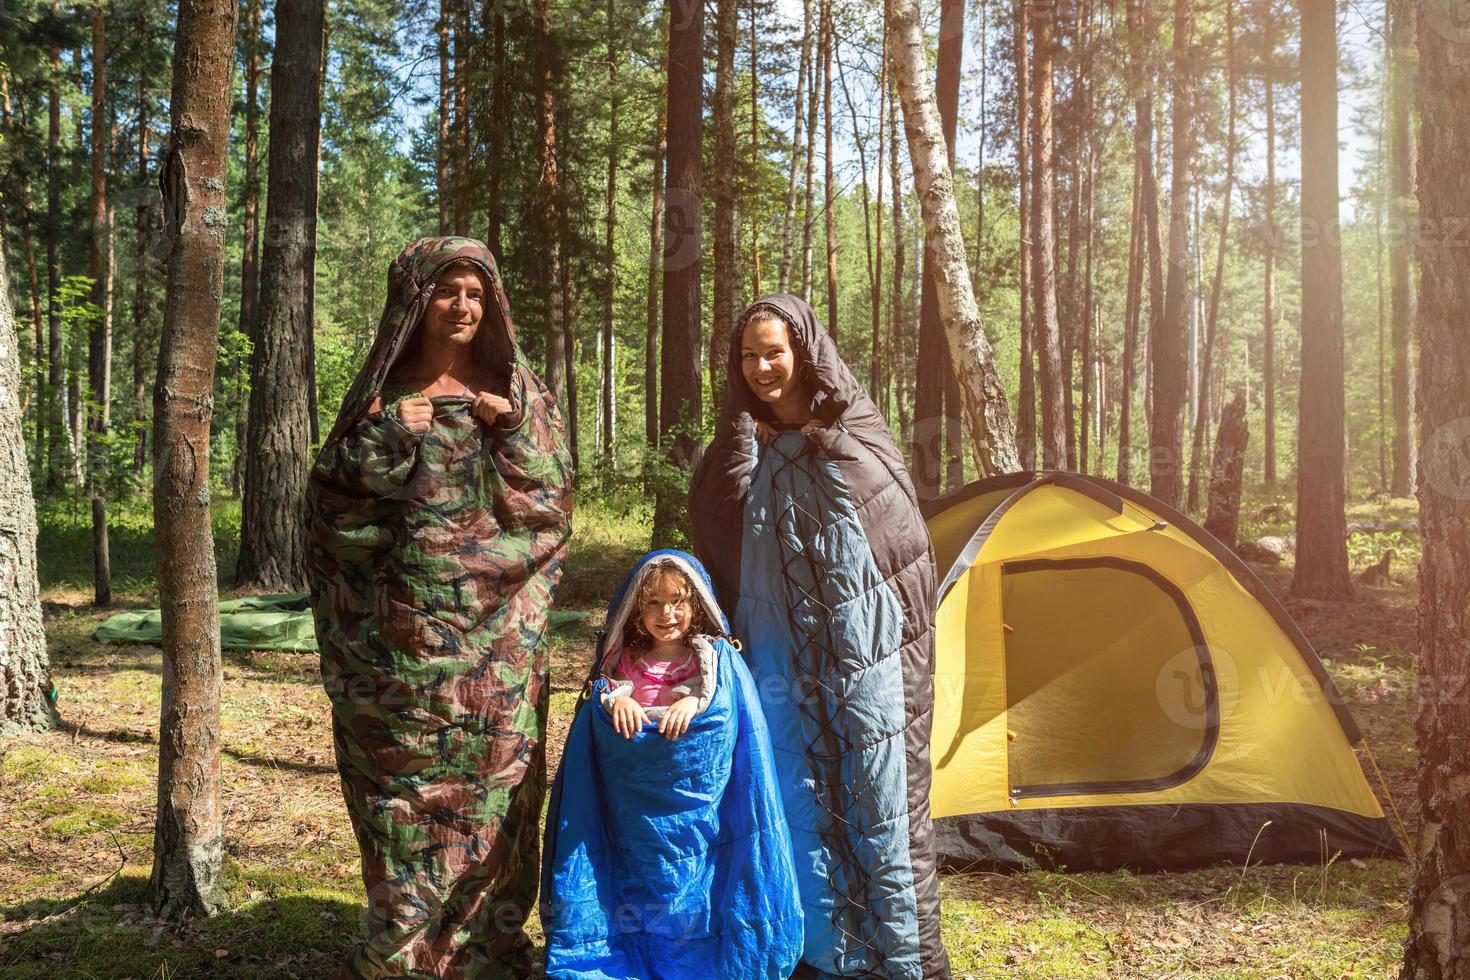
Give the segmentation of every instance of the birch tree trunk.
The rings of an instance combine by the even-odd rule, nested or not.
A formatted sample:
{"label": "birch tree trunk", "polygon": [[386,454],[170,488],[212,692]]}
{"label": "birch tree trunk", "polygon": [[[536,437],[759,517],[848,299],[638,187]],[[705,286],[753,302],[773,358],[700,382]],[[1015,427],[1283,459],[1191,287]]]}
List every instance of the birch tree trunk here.
{"label": "birch tree trunk", "polygon": [[980,477],[1019,470],[1019,466],[1008,402],[969,281],[966,255],[950,166],[934,91],[929,81],[917,0],[892,0],[889,12],[890,57],[903,108],[905,131],[926,233],[926,247],[935,254],[940,312],[955,369],[961,384],[975,462]]}
{"label": "birch tree trunk", "polygon": [[1417,482],[1423,550],[1419,570],[1420,707],[1416,727],[1419,752],[1418,793],[1423,821],[1416,853],[1416,875],[1411,898],[1403,980],[1463,980],[1470,975],[1470,803],[1470,715],[1465,680],[1470,672],[1470,636],[1466,629],[1466,612],[1470,607],[1470,559],[1464,544],[1470,533],[1470,466],[1465,445],[1470,433],[1470,346],[1466,342],[1466,325],[1470,320],[1470,243],[1465,220],[1470,213],[1470,172],[1464,164],[1470,151],[1470,117],[1463,102],[1470,87],[1470,38],[1452,0],[1425,0],[1420,6],[1418,103],[1421,117],[1418,198],[1423,235],[1418,239],[1420,352],[1417,405],[1425,438]]}
{"label": "birch tree trunk", "polygon": [[216,568],[209,510],[210,425],[226,234],[226,180],[236,6],[234,0],[180,0],[176,33],[169,145],[161,169],[168,261],[166,304],[154,405],[154,510],[162,625],[162,694],[157,815],[150,892],[154,913],[170,917],[212,913],[222,905],[223,814],[220,798],[220,689],[222,681]]}
{"label": "birch tree trunk", "polygon": [[20,352],[10,294],[10,284],[4,249],[0,247],[0,466],[13,477],[0,482],[0,654],[0,734],[52,728],[57,721],[50,695],[52,688],[39,594],[36,517],[23,433]]}

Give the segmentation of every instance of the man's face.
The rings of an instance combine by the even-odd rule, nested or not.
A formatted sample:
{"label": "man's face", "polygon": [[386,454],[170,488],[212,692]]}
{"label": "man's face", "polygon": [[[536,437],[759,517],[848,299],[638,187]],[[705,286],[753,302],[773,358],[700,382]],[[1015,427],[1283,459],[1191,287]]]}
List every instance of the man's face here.
{"label": "man's face", "polygon": [[450,270],[439,279],[424,315],[422,327],[425,341],[437,346],[463,348],[470,344],[478,330],[483,314],[485,291],[480,275],[472,269],[462,268]]}

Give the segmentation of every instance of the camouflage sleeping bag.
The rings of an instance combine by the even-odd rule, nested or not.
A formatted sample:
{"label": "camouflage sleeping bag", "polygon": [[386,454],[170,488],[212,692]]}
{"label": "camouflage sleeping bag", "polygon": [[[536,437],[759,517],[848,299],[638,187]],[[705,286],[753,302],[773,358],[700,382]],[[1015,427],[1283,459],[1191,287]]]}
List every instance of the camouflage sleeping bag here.
{"label": "camouflage sleeping bag", "polygon": [[[805,949],[796,976],[917,978],[946,977],[950,970],[940,935],[938,883],[929,806],[935,588],[932,550],[907,472],[883,418],[838,355],[837,345],[805,301],[781,293],[758,301],[729,335],[727,395],[717,429],[695,475],[689,502],[694,551],[715,578],[718,597],[742,641],[770,729],[805,914]],[[749,389],[741,371],[741,326],[756,309],[772,310],[786,322],[800,370],[813,389],[811,415],[819,424],[807,434],[779,423]],[[773,425],[776,435],[762,443],[755,436],[755,418]]]}
{"label": "camouflage sleeping bag", "polygon": [[[521,358],[495,262],[483,245],[467,238],[446,238],[416,241],[390,265],[388,299],[375,342],[310,473],[308,559],[323,678],[332,706],[335,753],[367,888],[366,940],[343,971],[346,976],[481,977],[523,975],[531,950],[522,926],[535,900],[538,876],[538,823],[545,786],[544,732],[548,702],[548,662],[542,640],[570,529],[570,463],[554,401]],[[488,287],[475,350],[514,409],[490,427],[472,415],[467,397],[435,397],[431,429],[419,435],[398,420],[396,404],[415,392],[397,390],[388,376],[430,301],[436,280],[449,265],[466,261],[482,272]]]}

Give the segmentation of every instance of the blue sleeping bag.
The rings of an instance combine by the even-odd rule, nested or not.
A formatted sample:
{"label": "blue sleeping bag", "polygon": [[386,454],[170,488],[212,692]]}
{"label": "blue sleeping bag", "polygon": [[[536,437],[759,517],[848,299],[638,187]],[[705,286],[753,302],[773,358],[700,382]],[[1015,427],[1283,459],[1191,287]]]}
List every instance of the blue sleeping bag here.
{"label": "blue sleeping bag", "polygon": [[[547,820],[541,915],[547,939],[547,976],[561,978],[730,978],[736,980],[789,977],[802,952],[803,924],[788,830],[775,777],[769,733],[751,675],[733,646],[722,637],[710,637],[715,681],[708,706],[693,718],[685,735],[669,741],[652,724],[630,741],[616,732],[601,698],[608,682],[600,676],[608,651],[600,643],[587,696],[574,718],[552,792]],[[606,637],[618,637],[636,599],[638,579],[656,561],[674,562],[693,580],[709,621],[729,630],[704,569],[691,555],[661,550],[644,556],[611,603]]]}

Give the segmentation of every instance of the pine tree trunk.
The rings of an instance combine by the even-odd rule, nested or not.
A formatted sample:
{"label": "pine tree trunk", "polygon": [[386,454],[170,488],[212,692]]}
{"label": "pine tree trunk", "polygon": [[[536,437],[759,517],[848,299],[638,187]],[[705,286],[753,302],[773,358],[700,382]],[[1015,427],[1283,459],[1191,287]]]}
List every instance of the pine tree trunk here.
{"label": "pine tree trunk", "polygon": [[112,266],[110,213],[107,200],[106,159],[111,128],[107,104],[107,67],[106,6],[99,2],[92,11],[91,180],[89,207],[91,222],[91,243],[89,273],[92,279],[91,301],[102,313],[90,329],[88,371],[90,394],[88,413],[87,477],[91,492],[92,531],[95,605],[105,606],[111,603],[111,579],[106,504],[107,458],[105,443],[110,427],[112,348]]}
{"label": "pine tree trunk", "polygon": [[[949,376],[955,374],[945,355],[946,341],[939,311],[936,258],[927,248],[923,255],[919,331],[915,368],[916,386],[911,474],[919,500],[933,499],[943,493],[950,445],[947,437],[946,410],[959,411],[959,405],[946,406]],[[940,27],[935,92],[949,163],[952,172],[964,38],[964,0],[943,0],[940,10]]]}
{"label": "pine tree trunk", "polygon": [[1208,488],[1208,514],[1204,525],[1206,530],[1232,549],[1237,545],[1239,512],[1243,483],[1244,464],[1248,438],[1245,398],[1237,392],[1224,408],[1222,413]]}
{"label": "pine tree trunk", "polygon": [[[1276,134],[1274,100],[1274,65],[1268,64],[1265,71],[1266,148],[1266,182],[1264,198],[1265,235],[1263,337],[1263,478],[1267,488],[1273,488],[1277,481],[1276,426],[1276,325],[1278,316],[1276,302],[1276,251],[1281,237],[1275,219],[1276,186],[1275,171]],[[1263,18],[1266,38],[1265,47],[1269,58],[1275,58],[1274,14],[1269,2]]]}
{"label": "pine tree trunk", "polygon": [[[750,95],[751,131],[750,164],[752,173],[758,172],[763,158],[759,136],[760,131],[759,92],[758,82],[760,69],[758,58],[757,11],[753,3],[750,9],[750,46],[749,50],[751,82]],[[762,296],[761,226],[759,209],[751,208],[751,262],[752,296]]]}
{"label": "pine tree trunk", "polygon": [[0,659],[0,732],[8,736],[19,731],[52,728],[57,722],[51,698],[52,685],[40,603],[37,552],[37,522],[26,455],[21,404],[21,363],[4,248],[0,248],[0,464],[13,477],[0,482],[0,649],[6,652]]}
{"label": "pine tree trunk", "polygon": [[1416,852],[1416,875],[1411,898],[1403,980],[1463,980],[1470,975],[1470,804],[1470,710],[1466,697],[1466,678],[1470,671],[1470,643],[1464,623],[1470,605],[1470,557],[1464,545],[1470,530],[1470,474],[1465,453],[1470,404],[1470,347],[1466,343],[1466,323],[1470,321],[1470,253],[1465,222],[1470,212],[1470,173],[1464,164],[1470,151],[1470,117],[1465,110],[1465,93],[1470,90],[1470,45],[1452,0],[1425,0],[1418,10],[1423,28],[1418,34],[1420,139],[1418,200],[1421,228],[1431,234],[1418,238],[1420,351],[1417,405],[1425,438],[1417,480],[1423,553],[1419,569],[1420,696],[1416,730],[1419,751],[1418,792],[1423,822]]}
{"label": "pine tree trunk", "polygon": [[1036,463],[1036,412],[1034,330],[1031,312],[1033,288],[1030,177],[1030,106],[1029,87],[1030,65],[1028,40],[1030,0],[1017,0],[1014,36],[1017,124],[1016,154],[1018,177],[1018,205],[1019,239],[1018,274],[1020,323],[1018,396],[1020,401],[1017,433],[1020,464],[1026,470],[1034,470]]}
{"label": "pine tree trunk", "polygon": [[[1226,0],[1226,15],[1228,99],[1228,114],[1224,187],[1214,275],[1211,291],[1204,343],[1196,390],[1196,402],[1200,407],[1209,403],[1208,393],[1213,380],[1215,351],[1224,341],[1218,337],[1220,330],[1220,308],[1231,217],[1237,147],[1236,130],[1236,106],[1234,40],[1234,1]],[[1205,447],[1205,436],[1209,421],[1209,412],[1201,411],[1193,419],[1192,447],[1187,496],[1188,513],[1197,513],[1200,503],[1199,492]]]}
{"label": "pine tree trunk", "polygon": [[[742,276],[739,266],[739,220],[736,197],[736,152],[734,119],[735,53],[738,37],[738,0],[716,0],[716,66],[712,108],[712,117],[715,129],[714,164],[713,319],[712,337],[723,337],[732,329],[741,308],[740,296]],[[722,404],[728,350],[718,342],[708,344],[708,372],[713,404]]]}
{"label": "pine tree trunk", "polygon": [[619,134],[619,98],[616,0],[607,0],[608,91],[610,102],[608,168],[606,198],[605,284],[602,335],[602,375],[601,382],[603,465],[611,470],[615,463],[614,444],[616,425],[615,415],[617,382],[614,319],[614,303],[616,283],[616,243],[618,158],[620,153]]}
{"label": "pine tree trunk", "polygon": [[[666,0],[670,26],[668,56],[666,228],[669,240],[664,252],[660,412],[660,445],[670,463],[686,474],[694,467],[702,438],[701,371],[702,172],[703,100],[702,96],[704,13],[704,0]],[[654,547],[675,543],[687,530],[687,474],[677,481],[659,480],[655,504]]]}
{"label": "pine tree trunk", "polygon": [[833,151],[832,88],[832,71],[833,53],[836,42],[832,11],[833,0],[823,0],[823,20],[822,71],[823,75],[824,161],[825,168],[824,187],[824,203],[827,280],[827,326],[835,344],[839,340],[840,320],[837,304],[838,285],[836,257],[835,200],[835,185]]}
{"label": "pine tree trunk", "polygon": [[[660,100],[657,115],[655,148],[653,164],[650,218],[650,238],[645,306],[644,379],[645,439],[651,451],[659,446],[659,321],[663,252],[664,193],[664,166],[667,147],[667,91]],[[667,45],[668,22],[666,10],[663,20],[665,53],[660,76],[667,78]]]}
{"label": "pine tree trunk", "polygon": [[259,315],[251,367],[250,421],[237,583],[259,591],[298,592],[305,584],[304,494],[311,434],[311,359],[312,305],[315,259],[325,0],[278,0],[276,10],[276,48],[271,70],[267,207]]}
{"label": "pine tree trunk", "polygon": [[509,87],[506,48],[506,27],[505,4],[496,2],[493,6],[494,60],[494,74],[492,100],[493,108],[493,121],[489,128],[488,191],[487,244],[496,259],[502,259],[501,231],[503,220],[502,180],[504,168],[504,136],[509,124]]}
{"label": "pine tree trunk", "polygon": [[1042,469],[1059,469],[1065,465],[1065,425],[1060,328],[1057,300],[1055,245],[1053,222],[1055,190],[1053,123],[1054,98],[1053,77],[1053,38],[1055,9],[1038,5],[1029,13],[1032,36],[1031,106],[1032,110],[1030,173],[1032,183],[1031,206],[1031,229],[1033,306],[1033,343],[1038,361],[1041,426],[1040,453]]}
{"label": "pine tree trunk", "polygon": [[1337,49],[1334,0],[1302,0],[1302,140],[1301,206],[1303,230],[1302,260],[1301,367],[1297,473],[1297,547],[1292,592],[1296,596],[1320,599],[1349,599],[1353,594],[1346,547],[1346,463],[1342,270],[1338,217]]}
{"label": "pine tree trunk", "polygon": [[[166,305],[154,405],[154,506],[163,656],[157,817],[150,891],[154,913],[169,917],[211,913],[223,904],[223,811],[220,799],[220,690],[222,682],[216,568],[209,510],[210,417],[223,281],[227,165],[236,5],[230,0],[181,0],[176,33],[169,147],[161,169],[168,259]],[[278,35],[285,44],[290,35],[277,20]],[[288,100],[281,86],[272,86],[277,98]],[[319,29],[303,41],[318,44]]]}
{"label": "pine tree trunk", "polygon": [[[46,261],[48,282],[47,295],[47,349],[48,379],[45,420],[48,448],[45,475],[45,489],[49,494],[60,487],[68,437],[66,429],[66,391],[64,381],[65,356],[60,297],[61,274],[60,265],[60,186],[64,171],[60,157],[60,46],[54,42],[49,50],[47,170]],[[60,0],[52,0],[51,12],[54,19],[61,20]]]}
{"label": "pine tree trunk", "polygon": [[[801,298],[810,303],[813,284],[812,244],[814,215],[815,143],[820,103],[821,73],[820,51],[826,20],[819,15],[811,68],[811,89],[809,93],[807,112],[807,143],[805,151],[804,202],[802,235]],[[806,7],[806,16],[810,21],[811,11],[809,3]],[[820,4],[827,0],[814,0]]]}
{"label": "pine tree trunk", "polygon": [[454,18],[452,41],[452,75],[454,132],[452,143],[454,154],[451,170],[451,185],[453,189],[453,216],[454,234],[463,237],[470,234],[471,202],[471,147],[469,131],[469,101],[467,87],[470,68],[469,48],[471,40],[468,23],[468,0],[459,0],[453,4]]}
{"label": "pine tree trunk", "polygon": [[[262,0],[248,0],[244,21],[245,145],[245,168],[243,194],[243,211],[242,254],[240,274],[241,288],[238,331],[243,338],[254,344],[259,284],[259,162],[258,157],[259,91]],[[249,423],[249,391],[241,391],[236,411],[236,458],[233,470],[233,483],[236,494],[244,493]],[[242,361],[239,369],[243,375],[241,388],[248,386],[249,372],[248,361]]]}
{"label": "pine tree trunk", "polygon": [[1413,0],[1391,0],[1389,7],[1389,155],[1390,187],[1389,244],[1392,358],[1391,379],[1393,430],[1390,492],[1395,498],[1414,495],[1418,445],[1415,429],[1414,379],[1412,352],[1414,328],[1417,321],[1417,306],[1412,274],[1410,248],[1417,211],[1413,197],[1416,183],[1414,133],[1411,105],[1416,84],[1414,50],[1419,4]]}
{"label": "pine tree trunk", "polygon": [[[903,326],[903,303],[906,255],[906,239],[897,117],[898,113],[897,83],[891,79],[888,88],[889,149],[894,259],[891,286],[888,332],[890,341],[889,363],[903,364],[901,333]],[[910,420],[906,412],[901,386],[905,372],[885,371],[883,411],[886,417],[892,417],[889,398],[900,419],[901,443],[910,442]],[[891,0],[885,0],[885,25],[891,22]],[[886,29],[890,51],[888,61],[892,65],[891,48],[893,41]]]}
{"label": "pine tree trunk", "polygon": [[1130,224],[1130,239],[1125,306],[1124,345],[1119,411],[1117,472],[1118,482],[1129,486],[1132,481],[1132,427],[1134,392],[1136,377],[1138,337],[1142,300],[1143,240],[1141,180],[1142,175],[1135,155],[1133,173],[1133,188]]}
{"label": "pine tree trunk", "polygon": [[436,177],[435,186],[438,209],[438,234],[442,236],[450,234],[452,223],[451,209],[453,198],[449,161],[451,150],[451,109],[450,40],[450,0],[439,0],[439,14],[436,24],[437,40],[439,96],[437,105],[438,119],[436,150]]}
{"label": "pine tree trunk", "polygon": [[[135,219],[135,279],[132,311],[131,356],[134,420],[139,422],[150,421],[151,400],[148,395],[147,376],[150,363],[156,366],[156,357],[150,350],[151,292],[150,283],[153,271],[152,244],[151,195],[146,192],[149,184],[149,110],[151,101],[146,72],[140,79],[137,172],[138,200]],[[134,449],[133,470],[135,477],[142,475],[147,459],[150,425],[140,425]],[[237,441],[237,455],[243,455],[238,450],[244,444]]]}
{"label": "pine tree trunk", "polygon": [[782,226],[782,249],[778,280],[780,292],[788,291],[791,281],[797,202],[803,148],[802,132],[806,94],[812,51],[812,19],[810,14],[811,0],[803,0],[804,13],[797,82],[793,111],[793,131],[786,203]]}
{"label": "pine tree trunk", "polygon": [[905,129],[925,233],[926,250],[932,250],[937,260],[940,316],[962,390],[977,473],[981,477],[1018,470],[1019,464],[1007,398],[969,281],[967,262],[946,143],[934,91],[930,85],[917,0],[893,0],[889,10],[890,58],[903,108]]}
{"label": "pine tree trunk", "polygon": [[[537,199],[541,227],[550,230],[558,227],[558,200],[561,194],[558,174],[555,108],[555,88],[559,75],[559,56],[552,30],[548,0],[535,0],[533,11],[539,91],[537,102],[540,172]],[[542,268],[544,275],[543,307],[546,333],[544,381],[558,402],[566,402],[565,351],[561,280],[563,274],[560,235],[548,233],[543,236]]]}
{"label": "pine tree trunk", "polygon": [[1187,396],[1187,342],[1191,304],[1189,284],[1190,244],[1190,207],[1194,144],[1193,121],[1194,78],[1193,51],[1193,0],[1175,0],[1173,58],[1172,152],[1170,203],[1169,265],[1163,317],[1151,337],[1153,368],[1153,401],[1150,429],[1150,494],[1175,508],[1183,507],[1184,413]]}

